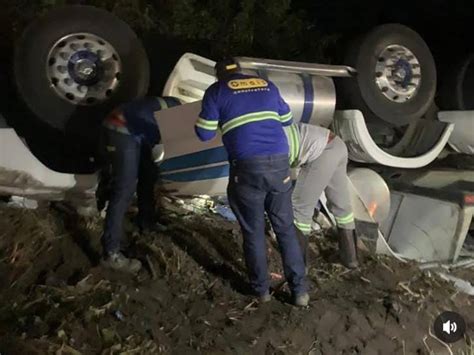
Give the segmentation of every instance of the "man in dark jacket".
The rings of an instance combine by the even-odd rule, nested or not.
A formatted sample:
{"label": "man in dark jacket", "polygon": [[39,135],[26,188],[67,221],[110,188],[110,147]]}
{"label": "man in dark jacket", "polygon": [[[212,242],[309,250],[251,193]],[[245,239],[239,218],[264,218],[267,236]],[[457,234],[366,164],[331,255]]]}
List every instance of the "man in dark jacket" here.
{"label": "man in dark jacket", "polygon": [[126,258],[120,251],[120,244],[123,232],[122,228],[123,220],[136,190],[138,203],[138,211],[137,224],[141,230],[164,231],[165,227],[158,223],[155,214],[155,206],[154,187],[157,177],[157,168],[153,158],[152,150],[160,141],[160,133],[154,115],[156,111],[172,106],[177,105],[177,100],[172,98],[166,98],[144,97],[122,105],[110,114],[104,121],[104,136],[107,160],[110,165],[111,183],[109,202],[106,214],[104,230],[101,241],[104,255],[102,262],[104,266],[114,269],[135,273],[142,267],[139,260]]}

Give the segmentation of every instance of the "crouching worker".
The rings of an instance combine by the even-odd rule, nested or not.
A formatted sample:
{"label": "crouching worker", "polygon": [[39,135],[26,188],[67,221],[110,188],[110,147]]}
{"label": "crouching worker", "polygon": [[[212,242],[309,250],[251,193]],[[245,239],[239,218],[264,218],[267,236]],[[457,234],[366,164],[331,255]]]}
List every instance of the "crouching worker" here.
{"label": "crouching worker", "polygon": [[217,63],[215,68],[218,81],[206,90],[202,103],[202,110],[195,126],[196,133],[201,140],[210,140],[215,136],[218,129],[222,132],[222,139],[229,157],[230,168],[229,181],[227,193],[230,205],[239,222],[242,230],[244,255],[251,286],[261,302],[270,301],[268,268],[266,252],[265,225],[265,211],[268,215],[280,246],[285,275],[291,289],[294,305],[305,306],[310,302],[305,283],[305,270],[302,251],[296,238],[291,201],[292,187],[288,159],[289,149],[283,126],[292,123],[292,117],[288,105],[284,102],[274,84],[262,78],[240,74],[239,65],[232,60],[225,60]]}
{"label": "crouching worker", "polygon": [[106,212],[104,230],[101,240],[103,251],[103,265],[112,269],[135,273],[142,267],[139,260],[126,258],[121,252],[121,243],[123,232],[123,220],[135,193],[137,191],[138,208],[137,224],[141,231],[164,231],[165,227],[157,222],[155,211],[155,202],[154,187],[158,174],[152,151],[160,142],[160,133],[153,112],[178,104],[175,98],[165,98],[145,97],[123,104],[109,115],[104,121],[104,141],[106,158],[110,172],[110,192],[108,196],[109,203]]}
{"label": "crouching worker", "polygon": [[347,148],[341,138],[335,135],[328,129],[322,127],[301,123],[292,125],[285,129],[290,145],[290,163],[292,167],[299,168],[299,172],[292,196],[295,224],[298,230],[298,238],[304,250],[307,259],[307,236],[310,232],[315,205],[324,191],[328,201],[328,207],[335,217],[338,229],[338,239],[341,263],[348,268],[358,268],[357,253],[357,243],[355,231],[354,217],[351,204],[347,172],[348,155]]}

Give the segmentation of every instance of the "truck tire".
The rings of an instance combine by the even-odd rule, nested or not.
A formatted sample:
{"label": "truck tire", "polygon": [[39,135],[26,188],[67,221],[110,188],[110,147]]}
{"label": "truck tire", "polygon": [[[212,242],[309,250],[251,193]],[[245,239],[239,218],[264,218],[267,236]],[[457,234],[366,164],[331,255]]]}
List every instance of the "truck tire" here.
{"label": "truck tire", "polygon": [[90,132],[98,128],[103,117],[117,104],[130,100],[147,92],[149,81],[149,63],[144,48],[135,34],[127,24],[107,11],[90,6],[73,5],[55,8],[32,23],[25,31],[16,45],[14,59],[14,80],[21,98],[35,116],[45,124],[66,134],[79,137],[88,137]]}
{"label": "truck tire", "polygon": [[395,24],[387,24],[375,28],[364,36],[357,39],[349,46],[345,59],[345,64],[352,66],[357,70],[357,77],[348,79],[344,78],[337,81],[340,92],[340,108],[361,110],[367,119],[381,119],[395,126],[403,126],[421,117],[428,110],[434,99],[436,88],[436,70],[434,60],[428,46],[418,34],[406,26]]}
{"label": "truck tire", "polygon": [[474,110],[474,54],[470,54],[457,61],[446,70],[441,77],[440,88],[438,93],[437,102],[441,109],[446,110]]}

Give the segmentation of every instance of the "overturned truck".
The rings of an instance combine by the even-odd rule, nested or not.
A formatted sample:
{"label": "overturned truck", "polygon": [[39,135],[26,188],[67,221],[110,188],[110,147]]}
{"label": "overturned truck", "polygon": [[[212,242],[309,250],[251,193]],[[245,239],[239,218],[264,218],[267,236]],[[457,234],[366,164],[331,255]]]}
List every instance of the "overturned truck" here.
{"label": "overturned truck", "polygon": [[[237,58],[243,70],[273,80],[292,109],[295,120],[331,128],[346,141],[351,162],[349,171],[356,217],[363,222],[375,224],[377,251],[424,261],[456,261],[462,253],[464,241],[470,230],[474,205],[474,175],[469,171],[435,170],[425,168],[441,156],[452,154],[474,154],[474,111],[465,110],[474,106],[474,96],[469,95],[473,79],[469,61],[457,75],[453,90],[438,91],[448,111],[440,111],[433,101],[437,92],[437,71],[429,48],[417,33],[403,25],[387,24],[375,28],[347,47],[344,66],[304,63],[244,57]],[[127,24],[106,11],[88,6],[66,6],[54,9],[31,24],[16,44],[13,76],[18,102],[0,116],[0,194],[25,196],[33,199],[68,200],[79,206],[93,202],[99,165],[96,148],[102,119],[115,105],[147,93],[155,72],[160,63],[150,63],[143,45]],[[219,138],[209,143],[199,142],[194,136],[193,128],[204,92],[215,80],[212,60],[186,52],[177,62],[159,96],[175,97],[182,105],[157,112],[156,117],[162,135],[164,152],[160,169],[165,188],[173,195],[224,195],[228,175],[227,156]]]}

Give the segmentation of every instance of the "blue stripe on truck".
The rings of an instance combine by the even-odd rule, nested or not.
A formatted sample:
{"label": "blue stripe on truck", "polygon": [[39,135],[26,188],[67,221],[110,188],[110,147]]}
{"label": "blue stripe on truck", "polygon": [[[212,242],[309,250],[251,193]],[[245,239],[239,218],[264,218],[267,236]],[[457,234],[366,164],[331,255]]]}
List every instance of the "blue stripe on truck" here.
{"label": "blue stripe on truck", "polygon": [[314,92],[312,80],[311,76],[303,74],[299,76],[302,78],[304,90],[304,104],[303,111],[301,119],[301,122],[305,123],[309,123],[313,110],[314,101]]}
{"label": "blue stripe on truck", "polygon": [[183,169],[213,164],[222,162],[226,162],[228,158],[227,152],[223,146],[197,152],[176,157],[165,160],[160,166],[160,172],[166,172]]}

